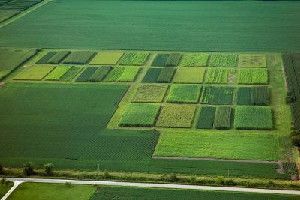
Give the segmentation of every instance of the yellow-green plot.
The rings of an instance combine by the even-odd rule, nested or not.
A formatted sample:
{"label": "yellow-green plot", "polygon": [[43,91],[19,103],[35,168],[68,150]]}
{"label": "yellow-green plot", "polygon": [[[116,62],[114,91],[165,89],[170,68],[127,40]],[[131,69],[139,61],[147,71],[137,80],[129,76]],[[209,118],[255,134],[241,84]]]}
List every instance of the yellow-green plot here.
{"label": "yellow-green plot", "polygon": [[55,67],[49,66],[34,66],[32,67],[28,67],[24,68],[21,72],[14,77],[14,80],[41,80],[51,72],[54,68]]}
{"label": "yellow-green plot", "polygon": [[90,64],[93,65],[113,65],[117,64],[117,63],[122,56],[123,54],[123,52],[100,52],[91,60]]}

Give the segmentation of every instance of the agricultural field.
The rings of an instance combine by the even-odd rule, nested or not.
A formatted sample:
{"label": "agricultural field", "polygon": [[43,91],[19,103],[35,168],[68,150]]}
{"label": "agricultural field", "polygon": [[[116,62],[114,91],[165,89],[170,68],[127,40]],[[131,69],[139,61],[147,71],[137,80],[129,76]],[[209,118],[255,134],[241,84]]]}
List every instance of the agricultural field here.
{"label": "agricultural field", "polygon": [[246,193],[232,192],[214,191],[186,190],[174,189],[152,188],[123,187],[117,186],[104,186],[100,185],[96,186],[82,185],[71,185],[71,186],[59,184],[31,183],[24,183],[10,196],[9,200],[29,200],[33,199],[38,200],[50,199],[55,200],[76,199],[85,200],[103,200],[120,199],[124,200],[135,199],[152,199],[154,195],[156,199],[193,199],[200,199],[198,198],[217,200],[225,199],[246,200],[254,199],[261,200],[269,199],[278,200],[297,200],[296,196],[289,195],[269,194]]}

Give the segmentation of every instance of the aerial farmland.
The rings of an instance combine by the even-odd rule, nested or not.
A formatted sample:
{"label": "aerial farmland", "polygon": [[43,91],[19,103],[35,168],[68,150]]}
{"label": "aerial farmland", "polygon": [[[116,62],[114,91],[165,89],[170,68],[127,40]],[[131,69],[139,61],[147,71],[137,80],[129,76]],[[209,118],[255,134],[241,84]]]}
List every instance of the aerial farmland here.
{"label": "aerial farmland", "polygon": [[299,171],[300,167],[300,2],[296,1],[183,1],[137,0],[133,1],[79,0],[0,0],[0,196],[2,200],[41,199],[59,200],[63,199],[88,200],[111,199],[265,199],[300,199]]}

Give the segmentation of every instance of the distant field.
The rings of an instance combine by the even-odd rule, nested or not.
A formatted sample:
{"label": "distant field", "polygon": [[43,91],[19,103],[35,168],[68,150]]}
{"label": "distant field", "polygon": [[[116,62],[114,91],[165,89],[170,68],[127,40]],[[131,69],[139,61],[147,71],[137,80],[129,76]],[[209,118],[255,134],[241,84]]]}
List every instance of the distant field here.
{"label": "distant field", "polygon": [[109,1],[55,0],[0,29],[0,46],[28,47],[41,48],[114,49],[137,49],[160,50],[206,51],[300,51],[300,25],[297,21],[300,17],[300,2],[296,1],[273,2],[255,1],[220,2],[214,1],[177,1],[173,2],[165,1]]}
{"label": "distant field", "polygon": [[68,199],[77,200],[105,200],[118,199],[122,200],[139,199],[143,200],[156,199],[160,200],[167,199],[179,200],[184,199],[202,199],[221,200],[225,199],[244,200],[264,200],[268,199],[277,200],[296,200],[297,196],[286,195],[266,194],[248,193],[213,191],[184,190],[178,189],[141,188],[131,187],[103,186],[74,185],[68,186],[62,184],[24,183],[10,196],[9,200],[44,200],[48,199],[55,200],[64,200]]}

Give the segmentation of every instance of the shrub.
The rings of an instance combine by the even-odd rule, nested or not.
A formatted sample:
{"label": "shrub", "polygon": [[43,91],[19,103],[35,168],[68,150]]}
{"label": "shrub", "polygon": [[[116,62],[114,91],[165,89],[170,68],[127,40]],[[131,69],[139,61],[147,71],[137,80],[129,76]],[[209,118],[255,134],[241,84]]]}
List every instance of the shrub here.
{"label": "shrub", "polygon": [[245,68],[239,70],[239,76],[238,83],[241,84],[268,84],[268,73],[267,69],[263,68]]}
{"label": "shrub", "polygon": [[55,55],[50,58],[47,62],[47,64],[57,64],[61,63],[61,61],[67,57],[70,53],[69,51],[58,51],[60,52],[56,52]]}
{"label": "shrub", "polygon": [[157,82],[158,78],[160,75],[163,68],[149,68],[145,76],[144,77],[142,82],[147,83],[153,83]]}
{"label": "shrub", "polygon": [[208,57],[209,59],[209,54],[205,53],[190,53],[188,54],[184,54],[180,63],[180,66],[187,67],[205,67],[207,65]]}
{"label": "shrub", "polygon": [[26,176],[30,176],[35,174],[35,173],[32,163],[29,162],[29,163],[24,164],[23,170],[23,174]]}
{"label": "shrub", "polygon": [[213,54],[210,56],[209,65],[211,67],[237,67],[237,55],[235,54],[221,53],[223,54]]}
{"label": "shrub", "polygon": [[50,59],[57,53],[55,52],[49,52],[40,59],[35,63],[37,64],[47,64]]}
{"label": "shrub", "polygon": [[102,66],[104,67],[99,67],[92,76],[91,75],[90,81],[95,82],[99,82],[103,80],[109,72],[111,69],[111,67],[107,66]]}
{"label": "shrub", "polygon": [[227,83],[228,81],[229,70],[228,69],[216,68],[209,68],[206,72],[205,78],[205,82],[208,83]]}
{"label": "shrub", "polygon": [[266,56],[263,54],[241,54],[240,53],[239,58],[238,66],[244,68],[248,68],[252,67],[257,68],[266,68]]}
{"label": "shrub", "polygon": [[256,106],[237,106],[235,111],[234,124],[235,128],[240,129],[253,129],[257,130],[262,129],[273,129],[272,111],[270,107]]}
{"label": "shrub", "polygon": [[96,67],[88,67],[77,77],[76,82],[87,82],[91,80],[91,78],[98,68]]}
{"label": "shrub", "polygon": [[168,104],[164,106],[163,106],[157,121],[156,126],[161,127],[175,127],[179,128],[180,127],[184,128],[184,127],[188,128],[191,127],[196,108],[196,106],[192,105],[180,105],[172,104]]}
{"label": "shrub", "polygon": [[62,76],[66,73],[67,73],[70,68],[71,67],[65,66],[58,66],[60,67],[55,67],[55,69],[50,72],[45,78],[45,80],[56,81],[60,80]]}
{"label": "shrub", "polygon": [[142,85],[138,87],[134,97],[132,101],[135,102],[162,102],[168,87],[167,85]]}
{"label": "shrub", "polygon": [[215,115],[214,126],[217,129],[230,129],[231,127],[231,121],[232,111],[231,107],[219,106],[221,107],[217,107]]}
{"label": "shrub", "polygon": [[122,56],[123,54],[123,52],[101,52],[97,54],[90,62],[91,65],[113,65],[117,64],[117,63]]}
{"label": "shrub", "polygon": [[71,52],[63,61],[64,64],[85,64],[89,62],[95,55],[95,53],[94,52],[84,51],[74,51],[76,52]]}
{"label": "shrub", "polygon": [[71,81],[80,73],[82,69],[81,67],[73,66],[60,78],[60,81]]}
{"label": "shrub", "polygon": [[126,52],[121,58],[119,62],[120,65],[143,65],[147,61],[149,54],[148,52]]}
{"label": "shrub", "polygon": [[176,68],[171,67],[169,68],[162,68],[160,72],[158,77],[157,78],[157,82],[162,83],[170,83],[172,80],[174,75],[175,69]]}
{"label": "shrub", "polygon": [[155,104],[138,103],[134,103],[128,105],[123,115],[119,124],[121,126],[137,126],[146,127],[153,126],[155,123],[156,118],[160,108],[160,106]]}
{"label": "shrub", "polygon": [[43,66],[34,66],[32,67],[27,67],[25,68],[19,73],[14,77],[14,80],[34,80],[39,81],[41,80],[51,72],[54,68],[55,67]]}
{"label": "shrub", "polygon": [[54,165],[52,163],[48,163],[44,165],[45,170],[45,174],[48,176],[49,176],[53,175],[53,171]]}
{"label": "shrub", "polygon": [[216,108],[211,106],[204,106],[200,108],[199,115],[197,121],[197,125],[195,126],[199,129],[212,129],[214,124],[215,114]]}
{"label": "shrub", "polygon": [[203,89],[202,96],[200,100],[200,102],[204,104],[217,105],[228,105],[232,104],[233,99],[234,89],[233,87],[223,87],[209,86],[205,86]]}
{"label": "shrub", "polygon": [[200,68],[186,67],[184,68],[178,68],[176,72],[174,77],[173,82],[178,83],[201,83],[203,82],[204,72],[205,74],[205,69]]}
{"label": "shrub", "polygon": [[178,84],[174,84],[172,85],[171,85],[169,93],[167,97],[167,102],[182,103],[197,103],[199,99],[201,91],[201,87],[197,85],[188,85]]}

